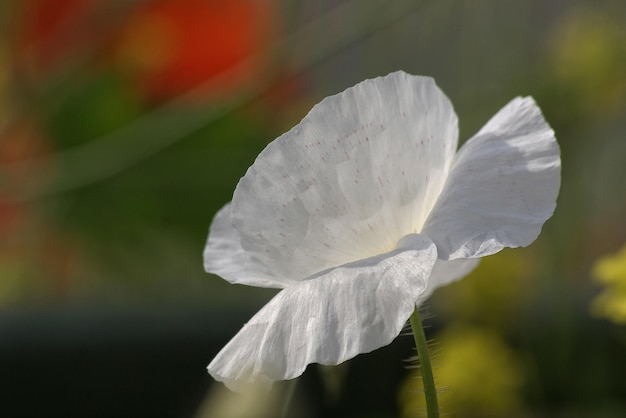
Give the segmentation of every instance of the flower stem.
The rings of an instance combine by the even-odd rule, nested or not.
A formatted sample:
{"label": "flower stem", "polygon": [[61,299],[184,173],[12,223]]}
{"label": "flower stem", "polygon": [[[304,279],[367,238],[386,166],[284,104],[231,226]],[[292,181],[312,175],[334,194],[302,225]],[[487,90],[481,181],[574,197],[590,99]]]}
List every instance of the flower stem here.
{"label": "flower stem", "polygon": [[425,334],[419,312],[418,307],[416,307],[410,319],[419,359],[425,395],[426,400],[427,418],[439,418],[439,413],[436,388],[426,339]]}

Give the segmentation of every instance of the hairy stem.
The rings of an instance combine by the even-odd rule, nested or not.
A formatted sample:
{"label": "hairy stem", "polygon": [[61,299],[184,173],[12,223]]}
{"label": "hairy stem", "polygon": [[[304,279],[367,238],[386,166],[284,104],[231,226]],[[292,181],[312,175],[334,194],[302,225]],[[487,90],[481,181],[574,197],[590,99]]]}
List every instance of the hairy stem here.
{"label": "hairy stem", "polygon": [[427,413],[427,418],[439,418],[439,413],[436,388],[426,339],[424,330],[417,306],[410,318],[410,319],[419,359],[426,401]]}

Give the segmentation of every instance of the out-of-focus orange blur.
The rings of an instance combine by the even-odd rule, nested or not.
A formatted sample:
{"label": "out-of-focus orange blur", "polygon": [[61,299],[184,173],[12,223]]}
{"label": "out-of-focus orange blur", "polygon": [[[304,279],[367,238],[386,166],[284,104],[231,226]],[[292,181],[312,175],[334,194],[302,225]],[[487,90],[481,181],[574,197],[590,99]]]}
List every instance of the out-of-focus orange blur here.
{"label": "out-of-focus orange blur", "polygon": [[244,81],[259,76],[261,53],[268,49],[275,31],[274,1],[256,0],[207,1],[203,0],[159,0],[139,5],[124,22],[113,46],[116,63],[124,71],[150,95],[161,98],[174,96],[218,77],[220,83],[213,88],[226,89]]}

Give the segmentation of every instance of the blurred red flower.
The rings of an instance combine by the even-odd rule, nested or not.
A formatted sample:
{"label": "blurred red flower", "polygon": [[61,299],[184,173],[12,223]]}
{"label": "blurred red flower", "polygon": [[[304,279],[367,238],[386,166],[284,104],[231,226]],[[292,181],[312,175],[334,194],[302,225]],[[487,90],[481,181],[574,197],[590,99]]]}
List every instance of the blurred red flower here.
{"label": "blurred red flower", "polygon": [[192,88],[209,81],[216,81],[210,88],[228,91],[246,80],[254,79],[260,69],[259,55],[270,43],[275,32],[275,0],[157,0],[130,2],[108,2],[101,0],[27,0],[20,4],[14,32],[16,59],[22,74],[39,77],[78,58],[90,56],[104,58],[96,62],[99,67],[111,64],[126,73],[139,88],[151,98],[162,99],[183,93]]}
{"label": "blurred red flower", "polygon": [[102,0],[27,0],[21,3],[20,2],[15,30],[15,47],[17,62],[21,69],[37,73],[43,73],[60,64],[72,53],[82,48],[86,48],[93,40],[95,32],[91,24],[96,13],[98,4]]}
{"label": "blurred red flower", "polygon": [[248,79],[254,79],[260,69],[258,55],[270,43],[274,29],[274,2],[269,0],[156,0],[138,6],[129,17],[114,44],[114,52],[116,60],[121,69],[129,73],[149,97],[156,98],[165,98],[179,94],[204,83],[214,80],[215,84],[210,86],[213,90],[229,90]]}
{"label": "blurred red flower", "polygon": [[[14,231],[28,216],[28,205],[19,203],[15,196],[38,179],[41,172],[50,166],[50,161],[46,157],[48,149],[45,139],[34,125],[27,121],[19,121],[6,128],[0,137],[0,235],[8,236],[9,231]],[[16,169],[16,164],[29,160],[29,165],[20,169]]]}

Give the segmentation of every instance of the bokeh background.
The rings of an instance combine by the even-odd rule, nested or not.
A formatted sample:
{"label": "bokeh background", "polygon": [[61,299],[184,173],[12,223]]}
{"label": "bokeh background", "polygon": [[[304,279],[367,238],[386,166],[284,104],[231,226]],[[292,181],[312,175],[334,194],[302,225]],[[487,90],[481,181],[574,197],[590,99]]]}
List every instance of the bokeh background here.
{"label": "bokeh background", "polygon": [[[459,116],[462,142],[476,132],[499,108],[517,95],[533,95],[555,131],[563,153],[562,187],[556,212],[531,248],[504,251],[486,259],[471,276],[436,293],[428,305],[428,328],[445,417],[624,417],[626,411],[626,251],[618,252],[626,242],[626,2],[619,0],[475,0],[471,1],[287,0],[3,0],[0,7],[0,417],[277,417],[286,387],[280,383],[270,395],[235,397],[213,382],[204,368],[226,341],[273,295],[273,291],[229,284],[203,272],[201,255],[212,215],[229,200],[237,182],[263,146],[298,122],[315,103],[360,81],[401,69],[411,73],[433,76],[452,101]],[[311,366],[296,386],[290,417],[412,417],[424,415],[417,370],[411,336],[400,337],[392,345],[333,369]]]}

